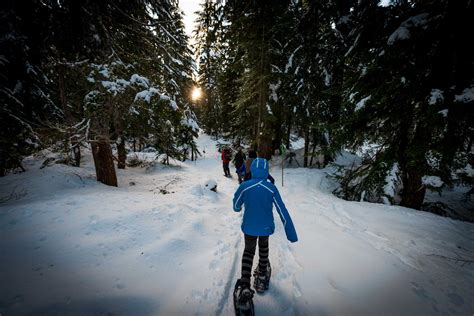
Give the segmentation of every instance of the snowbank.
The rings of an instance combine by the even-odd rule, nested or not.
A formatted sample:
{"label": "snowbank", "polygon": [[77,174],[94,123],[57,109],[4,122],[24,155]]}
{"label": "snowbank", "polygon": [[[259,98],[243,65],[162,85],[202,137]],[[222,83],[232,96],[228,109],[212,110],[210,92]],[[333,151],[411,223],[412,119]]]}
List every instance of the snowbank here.
{"label": "snowbank", "polygon": [[[236,177],[229,179],[224,177],[215,142],[203,134],[198,141],[199,149],[205,149],[204,157],[196,162],[180,163],[179,168],[159,165],[152,169],[132,168],[118,170],[119,188],[107,187],[95,181],[93,165],[89,154],[85,153],[84,167],[78,168],[56,165],[40,169],[41,162],[33,159],[26,163],[27,172],[0,178],[0,197],[8,196],[13,188],[24,194],[0,203],[0,226],[2,231],[0,261],[2,284],[0,288],[0,311],[1,315],[20,314],[51,315],[92,315],[115,314],[148,315],[192,314],[197,315],[233,315],[232,290],[239,273],[244,241],[240,228],[242,213],[233,213],[231,199],[238,185]],[[276,232],[270,239],[270,259],[273,269],[270,290],[264,295],[257,295],[254,300],[257,315],[471,315],[474,309],[474,269],[465,260],[473,260],[474,246],[474,225],[400,207],[369,203],[343,201],[330,194],[332,184],[321,170],[297,168],[285,170],[285,185],[281,188],[281,169],[273,167],[271,171],[295,224],[300,240],[294,244],[288,243],[281,223],[276,216]],[[204,188],[208,179],[217,183],[217,193]]]}

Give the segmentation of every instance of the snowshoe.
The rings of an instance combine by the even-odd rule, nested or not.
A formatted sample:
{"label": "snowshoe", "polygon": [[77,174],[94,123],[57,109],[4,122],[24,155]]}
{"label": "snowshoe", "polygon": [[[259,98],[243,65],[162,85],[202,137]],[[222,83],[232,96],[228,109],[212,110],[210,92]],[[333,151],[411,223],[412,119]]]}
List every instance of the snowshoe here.
{"label": "snowshoe", "polygon": [[255,314],[254,310],[253,299],[254,291],[250,287],[243,283],[238,279],[235,285],[233,297],[234,299],[234,306],[235,312],[237,316],[243,315],[248,316],[254,316]]}
{"label": "snowshoe", "polygon": [[260,294],[268,290],[270,281],[271,273],[271,269],[270,262],[268,262],[266,272],[262,274],[259,271],[258,265],[257,267],[254,271],[254,287],[256,291]]}

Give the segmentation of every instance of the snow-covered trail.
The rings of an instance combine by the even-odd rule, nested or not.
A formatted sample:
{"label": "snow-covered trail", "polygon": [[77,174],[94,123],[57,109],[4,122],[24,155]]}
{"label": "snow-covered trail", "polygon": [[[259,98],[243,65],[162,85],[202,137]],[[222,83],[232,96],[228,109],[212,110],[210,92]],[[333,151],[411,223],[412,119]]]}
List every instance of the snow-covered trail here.
{"label": "snow-covered trail", "polygon": [[[39,161],[27,163],[28,172],[0,179],[1,197],[7,200],[0,208],[1,249],[0,262],[2,277],[0,292],[0,314],[130,314],[139,315],[162,314],[226,314],[227,296],[233,289],[234,277],[240,268],[241,237],[240,226],[241,214],[234,213],[231,208],[231,198],[237,186],[237,180],[223,177],[222,166],[214,142],[205,136],[200,139],[200,149],[207,152],[196,162],[174,163],[177,167],[158,166],[149,170],[134,168],[118,171],[120,188],[107,187],[95,181],[92,162],[87,160],[84,168],[74,168],[58,165],[39,170]],[[207,179],[216,179],[219,185],[217,194],[206,190],[203,185]],[[165,195],[159,192],[164,188],[171,193]]]}
{"label": "snow-covered trail", "polygon": [[[294,246],[294,252],[304,272],[298,279],[302,294],[297,306],[303,308],[303,315],[315,310],[321,314],[396,315],[456,314],[462,311],[472,312],[473,306],[468,297],[473,297],[473,270],[458,263],[441,259],[437,256],[473,258],[473,225],[438,217],[434,215],[407,209],[367,203],[358,203],[343,201],[329,194],[322,174],[309,174],[303,169],[291,171],[292,176],[287,180],[288,186],[282,190],[285,196],[295,195],[298,204],[292,206],[302,242]],[[307,190],[301,191],[302,181],[305,177]],[[308,269],[314,269],[314,273],[309,273]]]}
{"label": "snow-covered trail", "polygon": [[[0,206],[0,272],[0,314],[81,315],[115,314],[120,315],[233,315],[232,294],[234,284],[240,273],[240,262],[243,249],[243,238],[240,228],[241,214],[232,211],[232,196],[237,187],[237,180],[223,177],[222,165],[213,140],[202,134],[197,143],[207,152],[197,162],[175,163],[174,167],[157,166],[149,169],[131,168],[119,171],[119,188],[107,187],[95,181],[92,162],[87,160],[83,169],[58,165],[39,170],[40,161],[30,160],[26,173],[0,178],[0,196],[4,201]],[[281,188],[281,169],[274,167],[271,172],[294,221],[300,241],[291,245],[287,240],[279,218],[275,215],[276,231],[270,239],[270,260],[272,264],[272,278],[269,291],[254,298],[256,315],[471,315],[474,311],[474,270],[471,266],[445,258],[474,259],[474,225],[399,207],[343,201],[330,194],[331,183],[325,177],[324,170],[285,169],[285,186]],[[218,194],[207,190],[202,186],[208,178],[218,182]],[[159,189],[166,189],[170,194],[161,194]]]}
{"label": "snow-covered trail", "polygon": [[[216,150],[215,144],[206,137],[202,137],[200,145],[201,148],[209,148],[206,152],[206,158],[196,163],[206,171],[202,178],[210,177],[218,181],[218,192],[224,195],[222,209],[224,216],[220,219],[228,223],[223,228],[223,235],[232,236],[225,244],[230,250],[226,260],[220,262],[219,269],[228,273],[221,274],[223,282],[220,288],[220,298],[217,302],[215,313],[210,312],[217,315],[230,315],[234,314],[232,295],[236,280],[240,277],[241,261],[244,246],[243,237],[240,227],[242,213],[236,213],[232,211],[232,201],[233,195],[238,186],[237,180],[231,168],[234,179],[223,178],[223,172],[219,154]],[[255,310],[258,315],[294,314],[294,303],[293,294],[299,295],[295,274],[298,265],[294,259],[281,226],[280,231],[270,239],[270,262],[275,266],[272,281],[272,285],[267,293],[255,297]],[[258,259],[258,253],[253,261],[256,266]]]}

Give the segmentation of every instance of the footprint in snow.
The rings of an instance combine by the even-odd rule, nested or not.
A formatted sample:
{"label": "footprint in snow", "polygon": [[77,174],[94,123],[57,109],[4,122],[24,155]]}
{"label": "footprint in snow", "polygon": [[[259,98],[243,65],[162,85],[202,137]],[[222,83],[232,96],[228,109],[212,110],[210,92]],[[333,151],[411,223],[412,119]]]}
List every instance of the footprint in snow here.
{"label": "footprint in snow", "polygon": [[342,288],[336,283],[336,281],[331,278],[327,278],[327,281],[330,286],[335,290],[341,292],[342,292]]}
{"label": "footprint in snow", "polygon": [[412,286],[412,292],[413,292],[421,299],[425,300],[430,299],[427,290],[415,282],[411,282]]}
{"label": "footprint in snow", "polygon": [[121,283],[118,283],[114,286],[118,289],[121,290],[125,288],[125,285]]}
{"label": "footprint in snow", "polygon": [[212,260],[210,264],[209,265],[209,269],[212,270],[216,271],[220,270],[218,268],[219,264],[218,260],[214,260],[216,259]]}
{"label": "footprint in snow", "polygon": [[297,284],[294,284],[293,289],[293,293],[294,297],[301,297],[302,295],[301,290]]}
{"label": "footprint in snow", "polygon": [[455,293],[450,293],[446,295],[452,304],[458,306],[462,306],[464,303],[464,299],[462,297]]}

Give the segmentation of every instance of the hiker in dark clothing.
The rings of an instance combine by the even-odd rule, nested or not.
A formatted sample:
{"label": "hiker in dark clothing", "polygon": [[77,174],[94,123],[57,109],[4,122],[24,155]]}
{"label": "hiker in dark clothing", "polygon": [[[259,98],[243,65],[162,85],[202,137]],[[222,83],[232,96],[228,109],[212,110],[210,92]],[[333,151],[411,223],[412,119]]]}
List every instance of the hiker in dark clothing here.
{"label": "hiker in dark clothing", "polygon": [[240,147],[238,151],[236,154],[234,159],[234,163],[236,170],[236,171],[238,178],[239,184],[242,182],[245,174],[245,170],[244,172],[240,171],[242,166],[243,166],[246,159],[246,155],[243,152],[241,148]]}
{"label": "hiker in dark clothing", "polygon": [[257,158],[257,154],[256,150],[252,149],[250,149],[248,153],[248,157],[245,162],[245,172],[244,181],[248,180],[252,178],[251,174],[250,167],[254,159]]}

